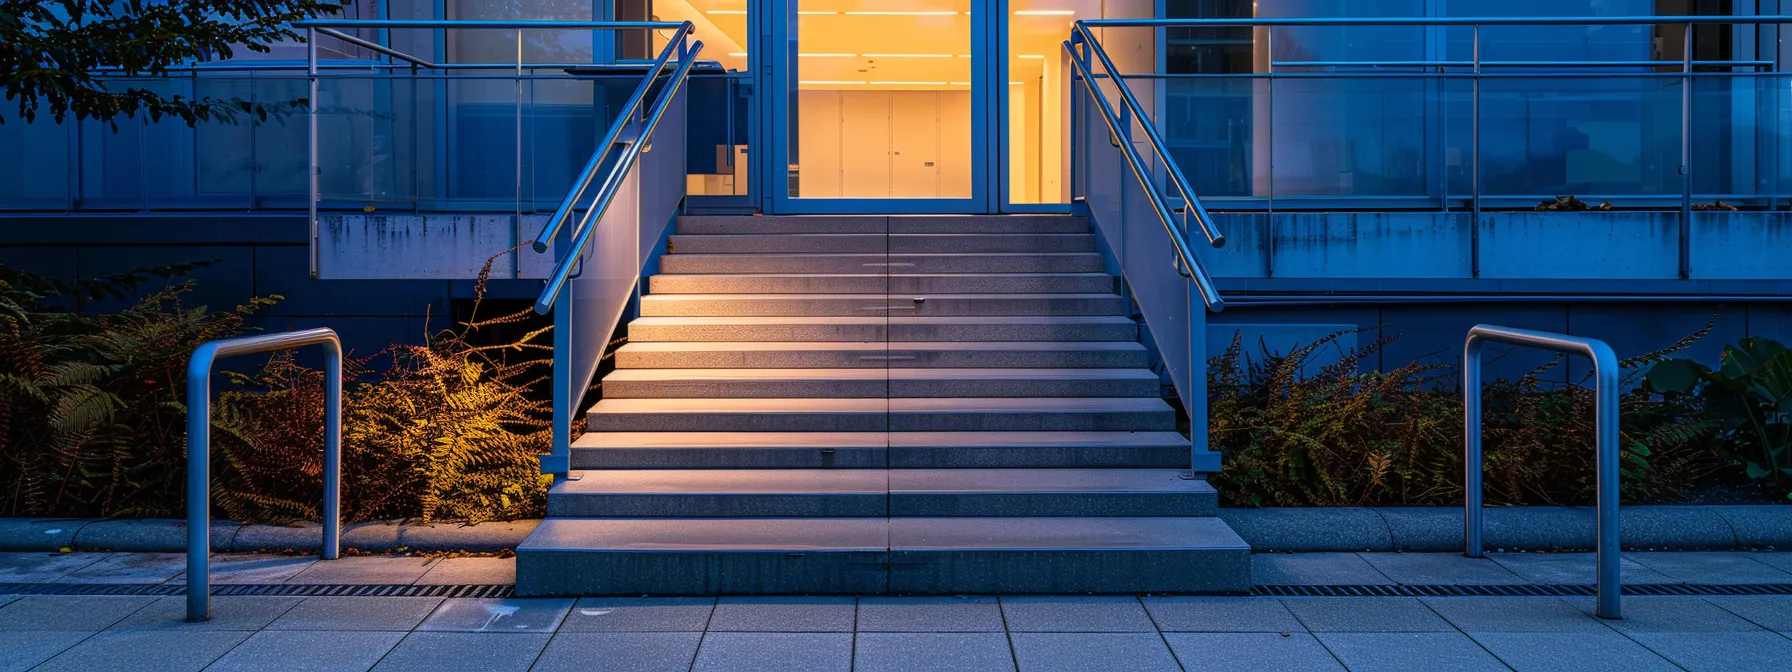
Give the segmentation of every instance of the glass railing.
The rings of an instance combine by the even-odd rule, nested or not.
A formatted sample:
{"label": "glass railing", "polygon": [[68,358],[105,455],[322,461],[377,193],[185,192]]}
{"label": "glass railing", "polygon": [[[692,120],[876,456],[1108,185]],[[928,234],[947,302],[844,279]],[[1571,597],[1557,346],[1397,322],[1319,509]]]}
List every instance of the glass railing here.
{"label": "glass railing", "polygon": [[1121,75],[1138,88],[1156,88],[1161,101],[1157,121],[1172,155],[1209,206],[1229,209],[1456,209],[1529,207],[1564,194],[1621,207],[1674,209],[1721,200],[1740,207],[1779,208],[1792,199],[1787,169],[1792,151],[1789,75],[1766,48],[1715,39],[1732,28],[1749,32],[1791,21],[1786,16],[1638,17],[1090,20],[1082,25],[1101,31],[1110,54],[1152,49],[1151,34],[1118,30],[1168,29],[1173,66],[1131,67]]}

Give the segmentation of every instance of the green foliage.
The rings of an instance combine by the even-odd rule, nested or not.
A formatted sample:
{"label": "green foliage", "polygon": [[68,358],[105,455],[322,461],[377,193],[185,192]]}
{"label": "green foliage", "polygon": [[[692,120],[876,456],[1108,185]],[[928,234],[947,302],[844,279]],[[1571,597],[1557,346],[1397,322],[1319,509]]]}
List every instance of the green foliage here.
{"label": "green foliage", "polygon": [[1751,337],[1725,347],[1719,368],[1715,371],[1693,360],[1668,358],[1654,365],[1645,377],[1649,387],[1672,399],[1703,405],[1707,412],[1736,428],[1737,439],[1728,454],[1742,465],[1748,478],[1784,493],[1792,484],[1792,350],[1769,338]]}
{"label": "green foliage", "polygon": [[[0,515],[77,516],[181,516],[185,509],[185,366],[192,351],[203,342],[245,333],[244,318],[280,299],[256,299],[232,312],[213,313],[181,303],[192,282],[171,283],[119,313],[91,317],[55,307],[79,298],[119,297],[148,278],[182,273],[192,266],[178,266],[87,282],[64,282],[0,268],[0,489],[7,494]],[[396,345],[371,357],[345,363],[343,503],[345,517],[483,520],[540,515],[546,488],[535,457],[547,447],[547,405],[526,393],[539,376],[542,330],[501,345],[477,345],[471,337],[479,330],[518,322],[527,312],[484,320],[474,318],[419,345]],[[315,519],[322,486],[323,373],[296,364],[291,353],[277,353],[255,375],[234,375],[236,387],[221,394],[213,406],[213,503],[218,516],[240,520]]]}
{"label": "green foliage", "polygon": [[262,119],[300,104],[303,100],[271,105],[234,98],[194,98],[165,94],[135,86],[114,86],[95,73],[102,68],[114,69],[117,77],[164,76],[171,67],[232,58],[238,48],[265,54],[275,42],[297,40],[300,36],[291,23],[340,10],[340,0],[0,0],[0,84],[8,101],[17,100],[19,119],[33,121],[43,103],[59,123],[67,117],[113,122],[121,115],[130,118],[141,114],[154,121],[170,115],[192,125],[210,118],[230,122],[245,114]]}
{"label": "green foliage", "polygon": [[[1462,500],[1463,419],[1459,383],[1445,365],[1415,363],[1387,371],[1363,371],[1361,363],[1387,343],[1386,338],[1352,350],[1338,346],[1343,331],[1282,355],[1264,350],[1249,358],[1236,338],[1225,353],[1209,361],[1210,444],[1224,455],[1225,469],[1211,478],[1227,506],[1459,505]],[[1583,386],[1546,383],[1543,376],[1561,363],[1558,359],[1516,380],[1488,381],[1483,406],[1486,498],[1490,504],[1590,504],[1595,490],[1593,391]],[[1623,496],[1629,501],[1670,501],[1731,476],[1718,453],[1729,435],[1727,424],[1706,414],[1702,406],[1637,388],[1621,398]],[[1632,375],[1690,345],[1710,329],[1710,325],[1667,349],[1620,363]],[[1315,355],[1328,349],[1338,352],[1338,361],[1322,367],[1314,363]]]}

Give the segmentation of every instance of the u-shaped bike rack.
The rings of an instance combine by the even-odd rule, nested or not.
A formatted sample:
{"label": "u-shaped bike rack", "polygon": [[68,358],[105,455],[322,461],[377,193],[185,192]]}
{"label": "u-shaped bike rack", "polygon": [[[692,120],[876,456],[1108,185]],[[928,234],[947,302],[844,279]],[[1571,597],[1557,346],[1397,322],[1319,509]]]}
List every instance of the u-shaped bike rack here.
{"label": "u-shaped bike rack", "polygon": [[1619,466],[1618,363],[1610,347],[1601,340],[1552,333],[1479,324],[1470,330],[1465,343],[1463,384],[1465,427],[1465,556],[1483,558],[1482,527],[1483,484],[1482,463],[1481,357],[1484,343],[1495,342],[1583,355],[1591,359],[1594,366],[1596,407],[1597,592],[1596,615],[1607,619],[1620,619]]}
{"label": "u-shaped bike rack", "polygon": [[209,619],[209,596],[210,454],[209,447],[210,413],[210,380],[213,364],[217,358],[318,345],[326,346],[325,390],[326,400],[323,522],[321,550],[323,559],[335,559],[339,556],[341,417],[341,371],[342,349],[336,333],[327,327],[221,340],[205,343],[195,350],[188,365],[187,426],[188,435],[187,522],[187,621],[201,621]]}

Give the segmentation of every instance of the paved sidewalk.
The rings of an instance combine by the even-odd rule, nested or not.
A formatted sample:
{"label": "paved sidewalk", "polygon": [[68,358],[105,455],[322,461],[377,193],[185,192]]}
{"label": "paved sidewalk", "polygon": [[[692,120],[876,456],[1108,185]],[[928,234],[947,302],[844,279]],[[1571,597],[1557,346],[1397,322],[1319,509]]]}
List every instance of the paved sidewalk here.
{"label": "paved sidewalk", "polygon": [[[0,670],[481,670],[1042,670],[1779,670],[1792,660],[1792,596],[1626,597],[1622,622],[1593,618],[1591,597],[1236,597],[1109,596],[481,599],[384,597],[214,596],[212,622],[184,623],[180,596],[6,595],[0,587]],[[1411,584],[1586,583],[1591,581],[1591,554],[1510,554],[1477,561],[1452,554],[1327,554],[1257,555],[1253,566],[1260,584]],[[350,557],[329,562],[271,556],[218,556],[219,583],[506,583],[513,574],[512,560]],[[0,584],[180,583],[181,556],[170,554],[13,554],[0,554]],[[1792,553],[1627,553],[1627,581],[1712,584],[1792,583]]]}

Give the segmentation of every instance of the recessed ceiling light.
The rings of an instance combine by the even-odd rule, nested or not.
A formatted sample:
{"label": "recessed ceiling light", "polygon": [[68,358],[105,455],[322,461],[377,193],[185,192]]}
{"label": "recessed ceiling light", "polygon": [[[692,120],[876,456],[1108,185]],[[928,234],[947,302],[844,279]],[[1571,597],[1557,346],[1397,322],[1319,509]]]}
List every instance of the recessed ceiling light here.
{"label": "recessed ceiling light", "polygon": [[848,53],[798,53],[799,57],[818,57],[841,58],[847,58],[856,57],[858,54]]}
{"label": "recessed ceiling light", "polygon": [[731,52],[727,55],[734,57],[745,57],[749,55],[744,52]]}
{"label": "recessed ceiling light", "polygon": [[956,11],[848,11],[844,14],[851,15],[888,15],[911,16],[955,16],[960,13]]}
{"label": "recessed ceiling light", "polygon": [[797,14],[802,15],[836,15],[840,12],[832,11],[798,11]]}
{"label": "recessed ceiling light", "polygon": [[1043,59],[1046,58],[1042,55],[1037,55],[1023,54],[1018,56],[1018,58],[1025,59]]}
{"label": "recessed ceiling light", "polygon": [[1074,10],[1019,10],[1013,12],[1014,15],[1031,16],[1052,16],[1073,15],[1077,12]]}
{"label": "recessed ceiling light", "polygon": [[890,53],[881,53],[877,54],[871,53],[867,53],[862,56],[869,58],[949,58],[954,55],[949,54],[912,54]]}
{"label": "recessed ceiling light", "polygon": [[959,86],[969,86],[971,82],[949,82],[950,85]]}
{"label": "recessed ceiling light", "polygon": [[813,85],[862,85],[867,83],[863,81],[837,80],[800,80],[798,84]]}
{"label": "recessed ceiling light", "polygon": [[948,82],[940,81],[870,81],[869,84],[876,85],[911,85],[934,86],[944,86]]}

